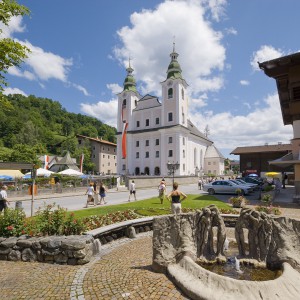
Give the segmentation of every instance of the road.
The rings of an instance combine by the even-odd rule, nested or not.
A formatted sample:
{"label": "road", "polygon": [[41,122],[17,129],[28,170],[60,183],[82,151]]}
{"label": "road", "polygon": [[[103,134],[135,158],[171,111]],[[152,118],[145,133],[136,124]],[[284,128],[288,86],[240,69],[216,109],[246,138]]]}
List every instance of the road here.
{"label": "road", "polygon": [[[37,211],[39,207],[43,207],[45,205],[56,203],[56,204],[68,209],[68,211],[72,211],[84,209],[86,202],[87,197],[85,194],[86,189],[82,189],[72,193],[58,194],[52,194],[48,195],[36,196],[33,202],[33,214]],[[116,189],[109,190],[106,199],[107,203],[105,206],[109,205],[113,205],[125,203],[128,203],[128,199],[129,193],[127,189],[123,188],[117,192]],[[137,200],[141,200],[153,197],[158,196],[158,190],[155,188],[147,188],[143,189],[137,189]],[[31,216],[31,202],[30,197],[15,197],[10,200],[15,201],[22,200],[22,206],[27,216]],[[195,184],[191,184],[189,185],[182,185],[178,188],[184,193],[191,194],[206,193],[197,189],[199,187]],[[15,204],[12,202],[10,207],[14,207]],[[170,192],[170,188],[171,187],[167,188],[167,193]],[[90,206],[91,208],[94,206]],[[99,208],[100,206],[96,206]]]}

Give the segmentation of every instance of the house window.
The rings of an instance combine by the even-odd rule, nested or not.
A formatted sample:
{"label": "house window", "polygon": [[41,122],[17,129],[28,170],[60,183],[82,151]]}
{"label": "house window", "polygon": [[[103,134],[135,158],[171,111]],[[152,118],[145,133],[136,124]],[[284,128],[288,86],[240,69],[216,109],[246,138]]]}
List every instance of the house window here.
{"label": "house window", "polygon": [[114,152],[116,152],[116,149],[114,149]]}
{"label": "house window", "polygon": [[159,156],[159,151],[156,151],[155,157],[158,158]]}
{"label": "house window", "polygon": [[136,158],[139,158],[139,152],[136,152]]}
{"label": "house window", "polygon": [[145,142],[145,146],[149,146],[149,140],[146,140]]}
{"label": "house window", "polygon": [[159,125],[159,118],[156,118],[155,120],[155,124],[158,125]]}
{"label": "house window", "polygon": [[139,147],[139,141],[136,141],[136,147]]}
{"label": "house window", "polygon": [[140,127],[140,121],[137,121],[136,124],[137,127]]}
{"label": "house window", "polygon": [[103,155],[103,158],[105,158],[105,155]]}
{"label": "house window", "polygon": [[169,144],[172,143],[172,137],[170,137],[169,136],[168,141]]}
{"label": "house window", "polygon": [[97,156],[93,155],[93,159],[94,158]]}
{"label": "house window", "polygon": [[82,140],[78,140],[78,143],[81,144],[82,144]]}
{"label": "house window", "polygon": [[146,126],[149,126],[150,123],[149,119],[146,119]]}
{"label": "house window", "polygon": [[173,113],[171,112],[169,113],[168,114],[168,120],[169,122],[173,121]]}
{"label": "house window", "polygon": [[148,150],[145,154],[145,157],[148,158],[149,158],[149,154]]}
{"label": "house window", "polygon": [[122,166],[122,170],[125,170],[126,167],[124,163]]}
{"label": "house window", "polygon": [[116,158],[114,155],[114,160]]}
{"label": "house window", "polygon": [[93,146],[93,150],[95,150],[95,146]]}
{"label": "house window", "polygon": [[159,145],[159,139],[156,139],[155,145]]}
{"label": "house window", "polygon": [[183,136],[183,145],[185,145],[185,138]]}
{"label": "house window", "polygon": [[185,158],[185,150],[183,150],[183,158]]}
{"label": "house window", "polygon": [[173,88],[169,88],[168,91],[168,99],[172,98],[173,96]]}
{"label": "house window", "polygon": [[211,165],[211,162],[208,162],[208,165]]}
{"label": "house window", "polygon": [[173,157],[173,150],[169,150],[168,155],[168,157]]}
{"label": "house window", "polygon": [[108,160],[110,158],[109,154],[108,156]]}

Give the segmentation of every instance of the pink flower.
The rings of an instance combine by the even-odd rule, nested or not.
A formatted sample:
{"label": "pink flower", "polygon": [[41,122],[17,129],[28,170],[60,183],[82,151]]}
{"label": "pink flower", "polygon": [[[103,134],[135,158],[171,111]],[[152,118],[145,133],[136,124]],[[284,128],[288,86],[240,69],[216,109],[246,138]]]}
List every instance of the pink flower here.
{"label": "pink flower", "polygon": [[11,231],[12,230],[15,228],[12,226],[7,226],[7,230]]}

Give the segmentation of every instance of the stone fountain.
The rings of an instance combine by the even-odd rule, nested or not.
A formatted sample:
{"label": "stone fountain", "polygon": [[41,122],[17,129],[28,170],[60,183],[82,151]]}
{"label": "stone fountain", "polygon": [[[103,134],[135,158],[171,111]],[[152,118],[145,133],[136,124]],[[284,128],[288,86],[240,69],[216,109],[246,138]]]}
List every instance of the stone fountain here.
{"label": "stone fountain", "polygon": [[273,280],[263,281],[255,281],[239,280],[219,275],[209,271],[200,266],[196,261],[210,261],[223,262],[227,260],[224,254],[224,244],[226,240],[226,230],[224,221],[216,207],[212,205],[196,212],[184,214],[163,216],[155,218],[153,224],[153,270],[168,274],[173,281],[186,295],[192,299],[222,300],[279,299],[289,300],[300,299],[300,221],[283,217],[276,217],[247,208],[242,209],[235,228],[235,239],[238,246],[240,264],[264,265],[270,268],[280,268],[282,272],[281,276]]}

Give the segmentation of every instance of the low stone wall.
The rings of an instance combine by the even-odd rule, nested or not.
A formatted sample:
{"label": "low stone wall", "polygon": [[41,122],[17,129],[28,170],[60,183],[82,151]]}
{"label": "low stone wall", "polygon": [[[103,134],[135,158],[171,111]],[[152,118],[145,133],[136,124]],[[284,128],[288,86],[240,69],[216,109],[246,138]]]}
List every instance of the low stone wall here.
{"label": "low stone wall", "polygon": [[19,261],[30,262],[34,261],[50,263],[73,265],[80,265],[88,263],[91,260],[92,256],[98,253],[100,249],[100,245],[99,241],[94,239],[92,235],[82,235],[80,236],[60,236],[38,237],[31,237],[25,236],[5,238],[0,237],[0,260]]}
{"label": "low stone wall", "polygon": [[[159,184],[162,178],[162,176],[156,177],[158,176],[128,176],[127,179],[126,186],[128,187],[129,184],[133,179],[135,182],[137,190],[139,188],[158,187]],[[199,178],[195,176],[177,176],[179,177],[174,177],[174,181],[178,183],[179,185],[183,184],[193,184],[197,185],[198,183]],[[173,177],[171,176],[166,176],[165,179],[167,186],[172,186]]]}

